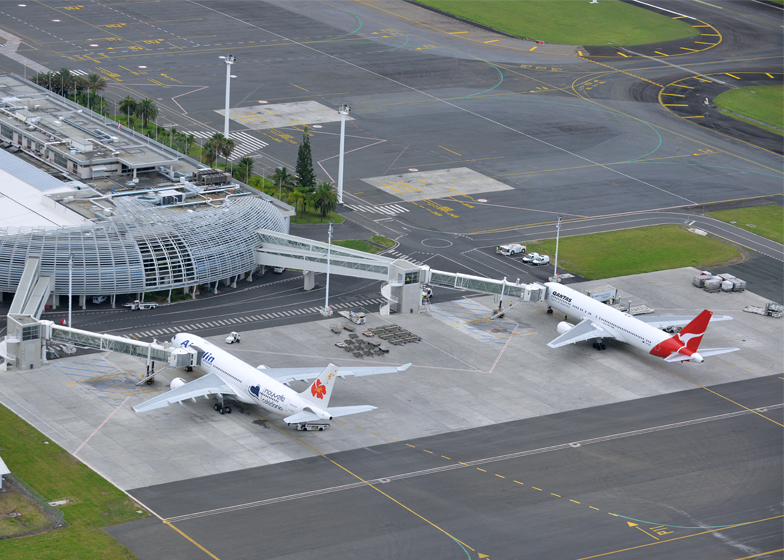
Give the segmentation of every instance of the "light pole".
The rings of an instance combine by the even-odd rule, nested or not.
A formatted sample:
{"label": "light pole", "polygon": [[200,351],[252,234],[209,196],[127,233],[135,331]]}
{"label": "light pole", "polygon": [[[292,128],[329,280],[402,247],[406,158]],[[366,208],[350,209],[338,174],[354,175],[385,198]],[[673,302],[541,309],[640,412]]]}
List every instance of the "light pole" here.
{"label": "light pole", "polygon": [[326,287],[325,304],[324,308],[321,313],[324,317],[328,317],[332,315],[332,311],[328,304],[329,292],[330,271],[331,249],[331,241],[333,229],[333,224],[331,221],[329,225],[328,236],[327,268],[326,279]]}
{"label": "light pole", "polygon": [[73,260],[74,256],[72,252],[69,256],[68,266],[69,270],[69,296],[68,303],[69,307],[68,314],[68,327],[72,327],[72,278]]}
{"label": "light pole", "polygon": [[224,137],[228,139],[229,137],[229,123],[230,101],[230,91],[231,69],[231,65],[236,61],[236,57],[232,55],[228,55],[222,58],[226,64],[227,73],[226,74],[226,87],[225,108],[224,131]]}
{"label": "light pole", "polygon": [[345,123],[346,117],[349,113],[351,108],[344,104],[337,110],[341,116],[340,152],[339,156],[338,189],[337,196],[339,205],[343,203],[343,178],[344,156],[345,132]]}
{"label": "light pole", "polygon": [[557,218],[557,224],[556,226],[557,230],[556,243],[556,247],[554,265],[554,273],[553,282],[560,282],[560,280],[557,272],[559,240],[560,234],[561,217],[560,214]]}

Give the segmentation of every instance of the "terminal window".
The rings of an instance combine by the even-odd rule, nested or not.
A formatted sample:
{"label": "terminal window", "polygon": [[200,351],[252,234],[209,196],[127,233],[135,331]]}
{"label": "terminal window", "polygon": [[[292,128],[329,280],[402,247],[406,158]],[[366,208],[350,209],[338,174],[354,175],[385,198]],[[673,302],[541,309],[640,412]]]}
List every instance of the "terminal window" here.
{"label": "terminal window", "polygon": [[23,327],[22,332],[22,341],[34,340],[39,338],[39,325],[35,325],[31,326],[27,326]]}
{"label": "terminal window", "polygon": [[406,273],[405,278],[405,282],[403,282],[407,285],[410,284],[419,283],[419,271],[414,271],[416,272],[410,272]]}

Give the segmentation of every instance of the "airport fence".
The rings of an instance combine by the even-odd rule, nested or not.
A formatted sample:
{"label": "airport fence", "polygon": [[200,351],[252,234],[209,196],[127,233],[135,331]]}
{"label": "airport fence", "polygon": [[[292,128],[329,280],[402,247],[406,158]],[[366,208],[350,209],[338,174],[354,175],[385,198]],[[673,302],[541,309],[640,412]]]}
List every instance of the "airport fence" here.
{"label": "airport fence", "polygon": [[39,516],[25,516],[13,511],[0,514],[0,540],[30,535],[68,526],[64,519],[64,513],[56,507],[49,505],[48,501],[19,477],[11,475],[4,475],[4,486],[9,486],[12,491],[16,490],[36,506],[43,515]]}

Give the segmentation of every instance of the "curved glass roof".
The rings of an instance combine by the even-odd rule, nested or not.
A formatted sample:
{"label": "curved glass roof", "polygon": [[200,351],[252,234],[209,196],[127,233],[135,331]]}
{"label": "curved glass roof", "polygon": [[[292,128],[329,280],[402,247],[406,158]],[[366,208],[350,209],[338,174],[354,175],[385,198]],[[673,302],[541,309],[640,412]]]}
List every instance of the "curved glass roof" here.
{"label": "curved glass roof", "polygon": [[69,290],[69,256],[73,253],[72,290],[74,295],[100,295],[127,294],[180,288],[217,281],[256,269],[255,249],[260,244],[255,230],[261,228],[282,232],[286,231],[285,219],[271,203],[263,199],[246,195],[228,198],[202,209],[163,209],[129,198],[115,198],[116,212],[112,218],[101,222],[65,228],[0,228],[0,291],[15,292],[20,281],[27,255],[41,256],[40,276],[54,276],[54,294],[67,294]]}

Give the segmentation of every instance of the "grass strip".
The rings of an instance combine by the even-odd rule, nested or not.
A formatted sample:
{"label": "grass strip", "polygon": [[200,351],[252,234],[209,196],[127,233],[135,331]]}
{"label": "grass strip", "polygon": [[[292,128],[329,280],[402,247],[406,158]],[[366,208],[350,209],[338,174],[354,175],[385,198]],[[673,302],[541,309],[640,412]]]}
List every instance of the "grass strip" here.
{"label": "grass strip", "polygon": [[721,109],[729,112],[732,117],[737,118],[774,132],[780,135],[784,135],[784,112],[781,107],[784,103],[784,85],[771,85],[769,86],[757,86],[743,87],[727,91],[720,94],[714,99],[714,103]]}
{"label": "grass strip", "polygon": [[373,254],[379,253],[385,249],[364,240],[342,240],[338,241],[333,241],[333,244],[343,247]]}
{"label": "grass strip", "polygon": [[122,492],[4,406],[0,405],[0,446],[3,458],[8,468],[48,500],[70,499],[74,502],[60,507],[64,514],[68,527],[37,535],[0,541],[0,558],[11,560],[88,559],[92,558],[131,559],[138,558],[116,540],[100,528],[147,517],[147,512],[137,513],[140,508]]}
{"label": "grass strip", "polygon": [[784,208],[774,205],[709,212],[708,215],[719,220],[732,224],[740,228],[777,242],[784,244]]}
{"label": "grass strip", "polygon": [[[591,280],[644,273],[689,266],[708,268],[739,261],[743,256],[736,248],[711,238],[695,234],[678,225],[664,225],[561,238],[559,248],[559,271],[577,274]],[[525,242],[528,251],[550,255],[552,263],[555,252],[555,239]]]}
{"label": "grass strip", "polygon": [[666,16],[637,6],[615,0],[601,0],[595,5],[587,1],[563,0],[518,0],[514,1],[442,0],[416,0],[420,3],[515,36],[524,37],[556,44],[577,45],[640,45],[680,39],[699,35],[698,31],[685,21]]}

